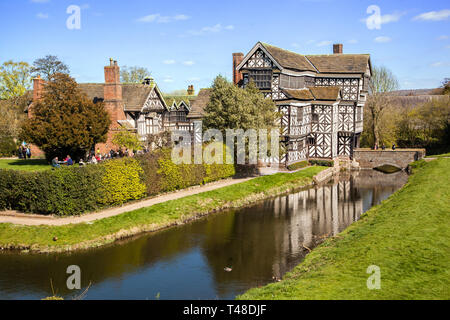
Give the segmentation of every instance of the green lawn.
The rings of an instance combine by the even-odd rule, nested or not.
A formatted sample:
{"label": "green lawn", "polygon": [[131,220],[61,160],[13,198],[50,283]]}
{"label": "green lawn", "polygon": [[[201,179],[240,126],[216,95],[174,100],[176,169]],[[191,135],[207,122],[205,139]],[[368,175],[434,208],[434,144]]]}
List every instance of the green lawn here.
{"label": "green lawn", "polygon": [[450,153],[444,153],[446,154],[432,155],[427,156],[427,158],[439,158],[446,157],[450,157]]}
{"label": "green lawn", "polygon": [[28,171],[38,171],[50,169],[51,167],[47,162],[45,159],[30,159],[26,160],[12,159],[0,159],[0,169],[8,169]]}
{"label": "green lawn", "polygon": [[[182,223],[202,215],[225,208],[242,206],[273,195],[289,191],[312,183],[312,178],[326,167],[311,167],[293,174],[285,173],[260,177],[241,183],[187,197],[158,204],[149,207],[126,213],[117,216],[96,221],[90,224],[85,223],[55,227],[47,226],[23,226],[8,224],[0,224],[0,247],[7,248],[19,248],[42,252],[73,250],[104,245],[121,238],[143,232],[147,232]],[[51,239],[55,237],[59,238],[56,242]]]}
{"label": "green lawn", "polygon": [[[420,166],[410,178],[408,184],[381,204],[368,211],[362,218],[336,237],[328,240],[309,254],[304,261],[284,277],[282,281],[259,288],[251,289],[237,299],[421,299],[450,299],[450,159],[439,159],[429,163],[421,162]],[[381,276],[381,290],[369,290],[366,283],[369,276],[366,272],[370,265],[380,266]]]}

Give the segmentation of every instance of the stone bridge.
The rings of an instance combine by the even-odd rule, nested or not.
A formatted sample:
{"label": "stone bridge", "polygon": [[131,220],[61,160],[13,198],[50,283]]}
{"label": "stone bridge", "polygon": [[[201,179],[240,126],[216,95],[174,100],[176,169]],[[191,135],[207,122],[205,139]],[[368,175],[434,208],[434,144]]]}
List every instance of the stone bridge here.
{"label": "stone bridge", "polygon": [[379,167],[384,165],[388,165],[403,169],[407,168],[409,164],[413,162],[424,158],[426,154],[425,149],[407,149],[385,150],[357,149],[355,149],[353,159],[357,161],[362,169],[371,169]]}

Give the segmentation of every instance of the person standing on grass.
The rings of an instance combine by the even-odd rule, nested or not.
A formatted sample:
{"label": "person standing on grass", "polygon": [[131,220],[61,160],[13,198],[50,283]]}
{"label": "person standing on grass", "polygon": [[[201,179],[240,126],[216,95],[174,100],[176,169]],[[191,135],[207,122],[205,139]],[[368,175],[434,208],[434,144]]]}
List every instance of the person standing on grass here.
{"label": "person standing on grass", "polygon": [[31,150],[29,146],[27,146],[26,151],[27,158],[30,159],[31,157]]}
{"label": "person standing on grass", "polygon": [[23,146],[22,151],[22,155],[23,159],[25,159],[26,161],[27,157],[27,150],[26,146]]}
{"label": "person standing on grass", "polygon": [[18,149],[18,158],[21,159],[22,159],[23,154],[22,149],[22,145],[20,145]]}

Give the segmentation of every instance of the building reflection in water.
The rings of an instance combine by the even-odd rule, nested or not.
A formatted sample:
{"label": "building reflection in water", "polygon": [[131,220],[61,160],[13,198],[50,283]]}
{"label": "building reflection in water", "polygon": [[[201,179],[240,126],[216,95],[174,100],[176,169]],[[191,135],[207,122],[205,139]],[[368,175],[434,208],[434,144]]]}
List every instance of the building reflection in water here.
{"label": "building reflection in water", "polygon": [[[342,176],[325,185],[297,192],[261,202],[250,207],[213,215],[186,225],[120,242],[104,248],[69,254],[33,255],[12,253],[0,254],[0,299],[34,298],[38,299],[52,294],[49,283],[50,277],[61,295],[70,297],[72,293],[65,288],[67,265],[80,265],[82,272],[82,286],[86,287],[92,280],[87,299],[153,299],[159,292],[162,299],[199,299],[232,298],[250,288],[271,282],[273,276],[281,277],[301,261],[309,251],[325,238],[335,235],[360,218],[361,214],[386,198],[406,182],[408,176],[402,172],[388,176],[375,171],[362,171]],[[224,272],[226,266],[232,267],[232,272]]]}

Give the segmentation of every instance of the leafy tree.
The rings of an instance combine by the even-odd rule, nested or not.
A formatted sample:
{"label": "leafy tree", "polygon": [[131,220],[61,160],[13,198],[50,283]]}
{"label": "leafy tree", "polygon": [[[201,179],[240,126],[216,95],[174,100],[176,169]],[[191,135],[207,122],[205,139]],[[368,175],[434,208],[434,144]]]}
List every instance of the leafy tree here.
{"label": "leafy tree", "polygon": [[[20,128],[25,118],[24,108],[28,106],[31,100],[31,95],[28,93],[20,97],[11,98],[7,100],[0,100],[0,142],[6,142],[1,145],[6,146],[11,150],[11,145],[10,141],[16,141],[19,138]],[[6,141],[9,141],[7,144]]]}
{"label": "leafy tree", "polygon": [[133,151],[142,150],[142,144],[138,137],[136,133],[129,131],[125,129],[122,129],[115,133],[112,142],[117,145],[121,148],[125,148],[129,150],[135,150]]}
{"label": "leafy tree", "polygon": [[45,85],[44,92],[42,99],[32,105],[32,117],[26,120],[22,128],[22,138],[26,141],[30,142],[36,145],[44,151],[48,160],[52,159],[55,156],[63,157],[70,155],[77,160],[84,156],[95,144],[105,142],[111,121],[109,115],[105,109],[103,103],[94,103],[79,89],[75,80],[65,74],[57,73],[51,77],[50,81]]}
{"label": "leafy tree", "polygon": [[43,58],[38,59],[34,61],[32,71],[34,76],[41,75],[45,80],[49,81],[52,77],[54,75],[58,73],[66,74],[70,74],[69,67],[64,63],[56,56],[48,55]]}
{"label": "leafy tree", "polygon": [[380,129],[383,112],[389,105],[389,101],[386,94],[391,91],[397,90],[399,86],[396,78],[391,71],[384,67],[374,67],[372,76],[369,85],[369,97],[366,106],[370,119],[370,130],[373,137],[374,145],[380,145]]}
{"label": "leafy tree", "polygon": [[222,76],[218,76],[214,81],[209,103],[205,108],[205,116],[202,122],[206,128],[212,128],[220,130],[224,133],[226,129],[241,129],[245,130],[252,129],[269,129],[275,127],[275,122],[279,116],[275,103],[270,99],[265,99],[253,82],[252,82],[244,89],[239,88]]}
{"label": "leafy tree", "polygon": [[151,74],[146,68],[137,66],[131,67],[123,66],[121,69],[121,82],[124,83],[142,83],[142,82],[145,78],[149,78]]}
{"label": "leafy tree", "polygon": [[11,60],[3,63],[0,67],[0,99],[8,99],[22,96],[30,86],[31,80],[31,68],[28,63],[24,62],[14,62]]}

